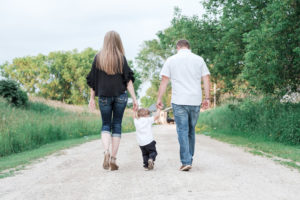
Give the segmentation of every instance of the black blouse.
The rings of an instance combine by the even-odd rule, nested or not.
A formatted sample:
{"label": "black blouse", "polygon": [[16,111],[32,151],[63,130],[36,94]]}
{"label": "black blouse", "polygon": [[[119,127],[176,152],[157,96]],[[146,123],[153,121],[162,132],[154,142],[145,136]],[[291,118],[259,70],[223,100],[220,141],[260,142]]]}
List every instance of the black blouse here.
{"label": "black blouse", "polygon": [[118,73],[114,75],[109,75],[105,72],[101,70],[96,67],[96,59],[97,55],[96,55],[93,62],[91,70],[86,78],[87,79],[87,83],[91,89],[92,88],[95,92],[95,96],[104,96],[109,97],[114,96],[118,96],[124,93],[127,89],[127,85],[130,80],[134,81],[134,74],[133,72],[128,65],[128,64],[126,59],[124,55],[123,69],[123,73],[122,74]]}

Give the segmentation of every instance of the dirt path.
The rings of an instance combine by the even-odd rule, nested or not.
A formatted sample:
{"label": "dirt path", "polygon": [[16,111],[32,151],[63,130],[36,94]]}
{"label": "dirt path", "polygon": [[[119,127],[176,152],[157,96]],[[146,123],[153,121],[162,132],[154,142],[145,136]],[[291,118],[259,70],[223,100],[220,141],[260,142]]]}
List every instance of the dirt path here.
{"label": "dirt path", "polygon": [[190,172],[181,172],[177,169],[180,167],[177,138],[175,126],[156,126],[154,130],[159,154],[157,158],[155,171],[144,171],[142,167],[142,158],[133,133],[123,135],[118,160],[121,169],[115,172],[105,171],[101,168],[103,154],[100,140],[89,142],[73,148],[65,150],[56,155],[50,156],[40,162],[33,164],[16,176],[0,179],[0,199],[6,200],[15,199],[45,200],[47,199],[64,200],[103,199],[107,200],[130,199],[153,199],[157,200],[176,199],[211,199],[250,200],[269,199],[274,200],[281,199],[294,200],[299,199],[300,193],[300,173],[275,163],[270,159],[252,155],[239,148],[214,140],[202,135],[197,136],[196,151],[193,168]]}

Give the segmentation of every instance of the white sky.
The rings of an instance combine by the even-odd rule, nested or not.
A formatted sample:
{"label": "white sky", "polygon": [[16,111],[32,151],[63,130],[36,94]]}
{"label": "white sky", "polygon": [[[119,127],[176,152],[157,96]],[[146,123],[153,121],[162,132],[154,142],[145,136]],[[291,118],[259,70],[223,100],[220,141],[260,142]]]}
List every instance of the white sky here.
{"label": "white sky", "polygon": [[195,14],[201,16],[204,12],[199,0],[107,0],[5,0],[0,0],[0,64],[6,61],[11,61],[13,58],[30,55],[34,56],[40,53],[46,54],[51,51],[66,50],[71,50],[75,48],[79,50],[89,47],[100,50],[105,33],[110,30],[115,30],[120,33],[128,60],[129,59],[134,59],[138,52],[139,48],[143,41],[155,38],[155,33],[168,27],[173,16],[174,7],[177,6],[181,8],[184,14],[190,16]]}

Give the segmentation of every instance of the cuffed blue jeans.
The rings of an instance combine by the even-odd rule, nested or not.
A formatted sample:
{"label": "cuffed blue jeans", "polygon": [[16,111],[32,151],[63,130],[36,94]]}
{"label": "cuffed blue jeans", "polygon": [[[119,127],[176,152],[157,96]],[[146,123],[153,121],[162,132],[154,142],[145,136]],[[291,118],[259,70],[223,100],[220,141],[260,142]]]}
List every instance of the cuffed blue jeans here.
{"label": "cuffed blue jeans", "polygon": [[175,120],[178,137],[178,139],[180,146],[180,157],[182,165],[191,165],[193,161],[194,152],[195,146],[195,128],[199,115],[200,110],[200,106],[180,105],[176,104],[172,104],[173,111]]}
{"label": "cuffed blue jeans", "polygon": [[123,115],[127,104],[128,99],[128,95],[129,94],[125,93],[119,96],[115,97],[108,97],[100,96],[99,99],[99,103],[100,111],[102,119],[102,126],[101,133],[106,132],[111,133],[112,137],[121,137],[121,131],[122,127],[121,127]]}

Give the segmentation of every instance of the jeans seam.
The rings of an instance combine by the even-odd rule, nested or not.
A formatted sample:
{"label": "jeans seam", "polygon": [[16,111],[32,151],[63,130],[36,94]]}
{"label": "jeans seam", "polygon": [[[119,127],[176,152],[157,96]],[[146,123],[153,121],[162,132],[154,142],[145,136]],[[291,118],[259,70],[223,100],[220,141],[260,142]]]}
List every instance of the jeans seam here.
{"label": "jeans seam", "polygon": [[112,133],[112,137],[120,137],[121,139],[121,133]]}

